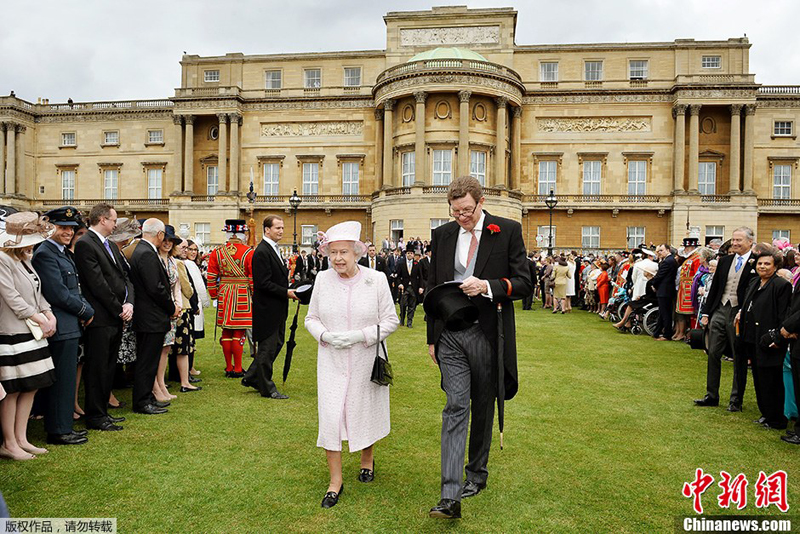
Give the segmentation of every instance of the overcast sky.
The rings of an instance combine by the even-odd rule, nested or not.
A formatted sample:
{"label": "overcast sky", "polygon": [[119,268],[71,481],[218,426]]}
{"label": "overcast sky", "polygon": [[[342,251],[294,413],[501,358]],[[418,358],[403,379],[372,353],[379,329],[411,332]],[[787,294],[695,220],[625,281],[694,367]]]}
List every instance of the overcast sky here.
{"label": "overcast sky", "polygon": [[[236,52],[248,54],[377,49],[385,49],[385,26],[381,17],[388,11],[427,9],[448,3],[442,0],[370,0],[138,0],[131,2],[108,0],[81,0],[70,2],[50,0],[24,1],[0,0],[0,12],[5,23],[0,34],[0,95],[14,90],[20,98],[35,102],[38,97],[48,97],[51,102],[105,100],[164,98],[172,96],[181,79],[179,62],[183,52],[208,56]],[[536,44],[663,41],[685,38],[712,40],[747,35],[751,42],[750,69],[761,84],[800,85],[800,31],[796,28],[800,15],[800,2],[793,0],[610,0],[512,1],[483,0],[468,3],[469,7],[514,7],[518,12],[516,44]]]}

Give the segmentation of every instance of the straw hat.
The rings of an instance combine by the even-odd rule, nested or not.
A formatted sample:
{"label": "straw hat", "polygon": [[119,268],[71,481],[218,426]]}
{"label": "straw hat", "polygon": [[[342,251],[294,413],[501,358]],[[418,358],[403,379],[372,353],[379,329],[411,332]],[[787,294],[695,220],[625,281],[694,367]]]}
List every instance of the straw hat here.
{"label": "straw hat", "polygon": [[108,238],[109,241],[117,243],[126,241],[132,238],[139,236],[141,233],[141,228],[138,220],[131,218],[118,218],[115,230],[112,233]]}
{"label": "straw hat", "polygon": [[23,248],[35,245],[52,236],[55,231],[55,226],[48,222],[47,217],[41,217],[38,213],[32,212],[21,212],[8,215],[5,219],[5,229],[0,232],[0,247],[9,248]]}
{"label": "straw hat", "polygon": [[347,221],[335,225],[329,228],[327,232],[318,232],[319,246],[320,253],[327,255],[329,243],[337,241],[350,241],[355,243],[355,251],[357,256],[363,256],[366,251],[366,245],[360,240],[361,228],[361,223],[356,221]]}

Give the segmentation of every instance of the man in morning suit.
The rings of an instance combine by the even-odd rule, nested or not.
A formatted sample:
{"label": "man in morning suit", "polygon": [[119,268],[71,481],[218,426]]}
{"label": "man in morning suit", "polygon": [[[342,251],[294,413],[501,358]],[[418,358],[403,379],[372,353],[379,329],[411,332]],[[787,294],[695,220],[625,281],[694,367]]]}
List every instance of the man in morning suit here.
{"label": "man in morning suit", "polygon": [[387,284],[389,279],[389,274],[387,270],[386,260],[377,254],[376,248],[374,244],[370,244],[368,247],[367,255],[358,260],[358,264],[378,271],[384,273],[387,278]]}
{"label": "man in morning suit", "polygon": [[50,304],[57,321],[56,333],[47,340],[56,372],[56,383],[46,390],[45,427],[47,434],[47,443],[69,445],[87,443],[86,431],[73,431],[73,407],[75,395],[79,341],[82,334],[81,323],[90,323],[94,314],[94,309],[81,295],[77,270],[68,247],[78,223],[79,212],[73,207],[69,206],[51,210],[45,214],[56,227],[55,233],[38,247],[34,253],[32,263],[42,281],[42,294]]}
{"label": "man in morning suit", "polygon": [[168,274],[158,254],[158,250],[166,235],[164,223],[158,219],[152,218],[145,221],[142,227],[142,239],[131,256],[130,260],[132,281],[137,295],[137,309],[133,319],[132,327],[136,335],[136,358],[132,403],[134,412],[152,415],[166,413],[168,403],[157,402],[152,392],[153,384],[156,376],[165,334],[170,328],[170,318],[178,316],[180,309],[173,301]]}
{"label": "man in morning suit", "polygon": [[117,214],[112,205],[102,203],[93,207],[89,215],[89,231],[75,243],[75,260],[84,297],[95,311],[92,322],[87,325],[84,341],[85,361],[84,365],[85,415],[87,428],[108,431],[123,430],[114,423],[122,422],[124,418],[110,416],[107,411],[121,340],[123,324],[133,318],[134,289],[125,271],[123,258],[117,247],[109,244],[108,237],[116,227]]}
{"label": "man in morning suit", "polygon": [[731,253],[720,258],[714,276],[713,282],[700,313],[700,322],[704,327],[708,327],[709,335],[707,374],[707,390],[704,397],[693,402],[698,406],[718,406],[721,371],[721,357],[728,351],[732,351],[734,362],[732,389],[727,410],[733,412],[741,411],[747,379],[747,356],[740,354],[735,345],[736,333],[734,325],[734,319],[744,298],[750,280],[757,276],[755,272],[755,261],[751,252],[755,234],[750,228],[741,227],[733,231],[730,249]]}
{"label": "man in morning suit", "polygon": [[408,248],[406,252],[406,259],[397,264],[397,285],[400,298],[400,325],[404,324],[407,316],[407,327],[411,329],[417,304],[421,299],[424,288],[421,275],[421,268],[418,262],[414,258],[414,249]]}
{"label": "man in morning suit", "polygon": [[263,222],[264,236],[254,253],[252,262],[253,282],[253,338],[257,345],[255,357],[242,380],[242,385],[256,388],[262,396],[274,399],[287,399],[288,395],[280,394],[273,380],[273,365],[284,343],[285,325],[288,314],[288,299],[296,299],[294,291],[288,288],[288,270],[281,258],[277,244],[283,238],[284,222],[279,216],[268,215]]}
{"label": "man in morning suit", "polygon": [[660,260],[657,273],[650,283],[656,289],[659,311],[658,321],[654,335],[657,340],[662,341],[670,340],[673,335],[673,323],[672,319],[676,289],[676,278],[678,270],[678,265],[671,251],[671,247],[667,244],[662,244],[655,249]]}
{"label": "man in morning suit", "polygon": [[[493,216],[483,210],[484,199],[481,184],[473,177],[459,177],[450,184],[448,193],[451,215],[456,219],[434,230],[431,244],[432,256],[427,286],[429,290],[444,282],[455,280],[461,282],[461,289],[479,309],[479,321],[469,328],[461,331],[448,331],[443,321],[428,316],[427,335],[430,357],[440,366],[441,384],[447,398],[442,417],[441,459],[442,463],[441,500],[430,512],[430,517],[457,518],[461,513],[460,499],[476,495],[486,487],[488,474],[487,466],[492,434],[496,385],[492,377],[497,367],[498,322],[497,307],[501,303],[504,340],[505,399],[512,399],[518,390],[514,312],[512,301],[531,294],[532,288],[520,223],[511,220]],[[462,474],[468,429],[470,402],[472,415],[466,482],[462,484]]]}
{"label": "man in morning suit", "polygon": [[389,256],[387,260],[387,271],[389,278],[390,287],[394,301],[398,302],[398,288],[397,273],[400,263],[404,260],[401,256],[401,251],[399,248],[395,248]]}

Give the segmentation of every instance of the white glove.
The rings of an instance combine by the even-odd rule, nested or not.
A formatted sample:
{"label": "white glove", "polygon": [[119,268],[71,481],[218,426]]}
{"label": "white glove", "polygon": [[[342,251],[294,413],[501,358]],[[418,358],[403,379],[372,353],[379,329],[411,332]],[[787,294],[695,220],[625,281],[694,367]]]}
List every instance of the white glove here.
{"label": "white glove", "polygon": [[320,340],[324,343],[331,344],[333,339],[333,335],[330,331],[325,331],[321,336]]}
{"label": "white glove", "polygon": [[356,330],[351,331],[334,333],[325,333],[330,335],[330,344],[337,349],[346,349],[360,342],[364,343],[365,339],[363,332]]}

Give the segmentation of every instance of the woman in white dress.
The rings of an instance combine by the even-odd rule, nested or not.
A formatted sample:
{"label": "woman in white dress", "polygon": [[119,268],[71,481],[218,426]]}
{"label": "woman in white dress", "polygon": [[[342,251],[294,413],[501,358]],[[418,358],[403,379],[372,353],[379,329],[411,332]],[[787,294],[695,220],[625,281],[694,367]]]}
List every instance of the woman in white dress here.
{"label": "woman in white dress", "polygon": [[357,262],[367,249],[360,240],[361,226],[359,222],[349,221],[332,226],[327,233],[320,233],[320,251],[328,257],[330,268],[318,273],[305,322],[306,329],[319,342],[317,372],[319,428],[317,446],[325,449],[330,475],[330,483],[322,504],[323,509],[336,505],[343,489],[342,466],[342,441],[347,440],[350,452],[361,451],[361,470],[357,480],[368,483],[374,479],[375,466],[373,452],[374,443],[386,436],[390,432],[389,388],[370,381],[378,343],[395,331],[399,323],[391,293],[385,275],[378,271],[360,267]]}
{"label": "woman in white dress", "polygon": [[571,312],[572,306],[572,298],[576,295],[575,280],[575,273],[576,269],[575,256],[572,254],[567,255],[568,277],[566,292],[566,298],[564,301],[564,309],[565,313]]}

